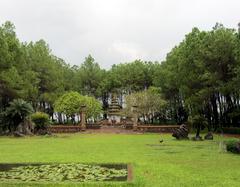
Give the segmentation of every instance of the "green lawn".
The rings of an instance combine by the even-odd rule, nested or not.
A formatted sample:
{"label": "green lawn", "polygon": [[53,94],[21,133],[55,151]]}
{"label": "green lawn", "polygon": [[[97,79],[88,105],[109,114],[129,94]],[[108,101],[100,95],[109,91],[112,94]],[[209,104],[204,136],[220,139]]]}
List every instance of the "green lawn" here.
{"label": "green lawn", "polygon": [[[193,142],[191,141],[179,141],[175,140],[169,135],[159,135],[155,134],[135,135],[109,134],[78,134],[68,135],[57,135],[57,137],[34,137],[20,138],[0,137],[0,163],[7,163],[38,162],[57,162],[66,163],[70,162],[85,163],[133,163],[134,179],[132,182],[120,182],[108,183],[104,182],[98,183],[82,183],[74,184],[70,183],[56,184],[23,184],[4,184],[0,182],[0,186],[79,186],[144,186],[148,187],[173,186],[187,186],[191,187],[196,186],[231,186],[240,186],[240,156],[229,153],[219,152],[219,142],[220,138],[216,135],[214,141]],[[164,139],[163,143],[159,143],[159,138]]]}

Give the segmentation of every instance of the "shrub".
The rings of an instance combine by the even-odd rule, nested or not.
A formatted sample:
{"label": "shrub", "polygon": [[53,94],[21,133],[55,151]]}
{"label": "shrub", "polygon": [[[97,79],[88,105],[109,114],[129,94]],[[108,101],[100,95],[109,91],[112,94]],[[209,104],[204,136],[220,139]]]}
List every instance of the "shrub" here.
{"label": "shrub", "polygon": [[81,105],[85,104],[84,103],[84,97],[77,92],[67,92],[56,100],[54,104],[54,108],[56,112],[60,112],[65,114],[65,115],[69,117],[76,114],[79,114],[80,112]]}
{"label": "shrub", "polygon": [[89,118],[95,118],[99,117],[102,112],[102,106],[100,102],[96,99],[94,97],[84,96],[80,94],[77,92],[67,92],[56,100],[54,104],[54,110],[57,112],[63,113],[69,118],[71,117],[72,119],[71,123],[74,123],[74,118],[72,118],[72,116],[76,116],[75,115],[80,113],[82,109],[81,106],[86,106],[86,110],[85,111],[87,120]]}
{"label": "shrub", "polygon": [[50,124],[49,115],[43,112],[37,112],[31,115],[31,119],[35,124],[36,131],[37,130],[42,129],[46,129],[49,124]]}
{"label": "shrub", "polygon": [[10,106],[6,108],[5,115],[6,119],[9,123],[10,127],[14,129],[11,130],[15,130],[18,125],[22,122],[24,122],[24,121],[27,117],[28,116],[34,112],[32,105],[21,99],[14,99],[11,103],[10,101]]}
{"label": "shrub", "polygon": [[227,141],[226,143],[226,147],[227,151],[234,153],[240,154],[240,142],[237,140],[230,140],[232,141]]}
{"label": "shrub", "polygon": [[232,134],[240,134],[240,128],[238,127],[224,127],[223,129],[222,127],[223,133]]}

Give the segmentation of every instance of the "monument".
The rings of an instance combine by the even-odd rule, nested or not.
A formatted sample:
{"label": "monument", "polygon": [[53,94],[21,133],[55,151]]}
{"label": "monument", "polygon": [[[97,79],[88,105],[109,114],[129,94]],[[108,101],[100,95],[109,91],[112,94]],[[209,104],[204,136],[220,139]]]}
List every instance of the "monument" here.
{"label": "monument", "polygon": [[112,94],[111,101],[111,103],[108,108],[108,119],[109,123],[113,125],[117,123],[120,123],[121,117],[121,107],[118,102],[118,100],[115,94]]}
{"label": "monument", "polygon": [[174,130],[172,136],[179,140],[184,139],[190,139],[188,138],[189,130],[189,129],[187,125],[183,124],[182,123],[178,129]]}
{"label": "monument", "polygon": [[138,116],[137,109],[137,105],[133,105],[135,106],[132,106],[133,118],[133,130],[136,131],[137,131],[138,123]]}
{"label": "monument", "polygon": [[86,109],[86,105],[82,105],[81,107],[81,111],[80,116],[81,120],[80,124],[81,126],[81,128],[84,132],[86,129],[86,120],[85,115]]}

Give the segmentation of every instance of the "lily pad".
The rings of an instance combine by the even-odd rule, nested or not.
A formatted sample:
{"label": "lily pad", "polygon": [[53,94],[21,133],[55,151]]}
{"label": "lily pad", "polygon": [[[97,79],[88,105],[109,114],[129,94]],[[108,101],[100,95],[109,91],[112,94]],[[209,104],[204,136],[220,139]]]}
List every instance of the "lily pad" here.
{"label": "lily pad", "polygon": [[10,180],[18,181],[24,181],[28,182],[39,181],[50,181],[54,182],[69,181],[75,182],[98,181],[106,181],[127,179],[127,168],[119,168],[109,167],[101,165],[96,165],[74,163],[70,163],[66,164],[50,164],[20,165],[16,165],[5,171],[0,169],[0,181],[12,181]]}

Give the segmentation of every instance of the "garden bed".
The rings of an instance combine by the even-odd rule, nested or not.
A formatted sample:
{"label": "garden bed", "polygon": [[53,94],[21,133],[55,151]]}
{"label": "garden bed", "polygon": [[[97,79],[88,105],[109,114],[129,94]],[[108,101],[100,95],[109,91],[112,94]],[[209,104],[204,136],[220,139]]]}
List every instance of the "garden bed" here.
{"label": "garden bed", "polygon": [[108,181],[130,181],[132,178],[132,170],[131,165],[127,164],[92,164],[70,163],[60,163],[62,164],[56,163],[28,163],[24,164],[20,163],[14,164],[0,164],[0,181],[3,182],[52,182],[56,183],[67,182],[85,182]]}

